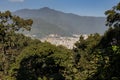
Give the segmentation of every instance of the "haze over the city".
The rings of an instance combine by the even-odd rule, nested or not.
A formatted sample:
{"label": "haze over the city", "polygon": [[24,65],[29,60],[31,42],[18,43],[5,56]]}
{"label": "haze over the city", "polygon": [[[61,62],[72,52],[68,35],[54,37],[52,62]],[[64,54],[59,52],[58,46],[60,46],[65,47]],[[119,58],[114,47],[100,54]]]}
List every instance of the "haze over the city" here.
{"label": "haze over the city", "polygon": [[0,0],[0,80],[120,80],[120,0]]}

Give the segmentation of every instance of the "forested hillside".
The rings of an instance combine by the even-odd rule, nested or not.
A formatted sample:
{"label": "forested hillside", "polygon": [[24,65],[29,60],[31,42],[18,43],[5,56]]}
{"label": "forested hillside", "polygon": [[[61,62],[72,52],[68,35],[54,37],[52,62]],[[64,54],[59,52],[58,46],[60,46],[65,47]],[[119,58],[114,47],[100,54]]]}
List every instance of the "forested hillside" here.
{"label": "forested hillside", "polygon": [[36,39],[32,39],[29,37],[27,37],[22,34],[18,33],[19,30],[25,30],[30,31],[33,23],[33,20],[29,19],[24,19],[17,16],[12,15],[10,11],[2,12],[0,12],[0,79],[3,80],[120,80],[120,50],[120,36],[119,38],[120,32],[120,3],[119,3],[111,9],[105,12],[106,16],[106,25],[109,29],[102,35],[101,35],[97,33],[89,35],[87,39],[86,38],[85,40],[83,36],[80,37],[79,41],[75,43],[75,46],[73,50],[70,50],[62,46],[56,46],[51,44],[47,42],[42,43],[42,42]]}

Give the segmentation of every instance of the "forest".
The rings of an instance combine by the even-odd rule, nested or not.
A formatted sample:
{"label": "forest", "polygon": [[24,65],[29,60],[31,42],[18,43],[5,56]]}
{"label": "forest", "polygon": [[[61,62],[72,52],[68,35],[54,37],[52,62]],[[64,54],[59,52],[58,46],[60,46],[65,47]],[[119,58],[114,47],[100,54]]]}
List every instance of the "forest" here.
{"label": "forest", "polygon": [[20,33],[18,33],[21,29],[21,31],[25,31],[25,30],[29,31],[31,30],[31,26],[34,22],[30,19],[24,19],[18,16],[14,15],[12,15],[10,11],[0,12],[0,80],[120,80],[120,28],[120,3],[117,4],[117,5],[113,7],[109,10],[105,11],[106,18],[106,22],[105,24],[108,29],[103,35],[97,34],[99,33],[91,34],[89,35],[87,39],[86,38],[85,40],[83,36],[80,36],[79,41],[75,42],[75,47],[71,50],[67,49],[66,47],[53,45],[47,42],[41,42],[40,40],[36,39],[32,39],[31,37],[27,37]]}

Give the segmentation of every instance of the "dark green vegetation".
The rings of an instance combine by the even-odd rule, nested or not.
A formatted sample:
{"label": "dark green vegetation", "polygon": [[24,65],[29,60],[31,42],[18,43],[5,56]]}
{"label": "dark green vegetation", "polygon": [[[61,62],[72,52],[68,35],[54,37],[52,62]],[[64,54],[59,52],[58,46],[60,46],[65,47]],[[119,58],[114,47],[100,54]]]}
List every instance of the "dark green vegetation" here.
{"label": "dark green vegetation", "polygon": [[97,33],[89,35],[87,39],[84,39],[82,35],[77,43],[76,41],[75,47],[76,46],[73,50],[66,49],[65,47],[61,46],[55,46],[48,43],[47,42],[43,43],[36,39],[32,39],[29,37],[27,37],[22,34],[19,34],[16,32],[22,29],[26,30],[30,30],[30,26],[32,25],[32,20],[28,19],[29,20],[25,20],[17,16],[12,16],[10,12],[9,11],[3,12],[5,13],[0,13],[0,79],[5,80],[120,80],[120,36],[119,38],[120,32],[120,2],[118,5],[113,7],[112,9],[105,12],[106,16],[107,16],[106,21],[106,25],[110,27],[109,28],[102,36]]}
{"label": "dark green vegetation", "polygon": [[37,35],[38,38],[42,37],[46,37],[44,36],[54,33],[64,36],[72,36],[72,34],[77,34],[84,33],[88,34],[93,33],[101,33],[103,34],[106,29],[105,24],[104,26],[105,20],[105,18],[103,17],[96,17],[84,16],[80,16],[70,13],[65,13],[58,11],[45,7],[44,8],[38,9],[25,9],[19,10],[13,13],[14,14],[15,14],[24,18],[29,18],[33,19],[34,22],[33,25],[32,29],[30,33],[31,34]]}

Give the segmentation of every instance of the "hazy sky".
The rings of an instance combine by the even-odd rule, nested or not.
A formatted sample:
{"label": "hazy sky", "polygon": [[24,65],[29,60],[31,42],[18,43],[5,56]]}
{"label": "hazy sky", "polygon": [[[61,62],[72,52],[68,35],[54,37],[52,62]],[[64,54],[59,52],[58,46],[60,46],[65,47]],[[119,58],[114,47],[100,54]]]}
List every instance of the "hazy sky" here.
{"label": "hazy sky", "polygon": [[38,9],[43,7],[47,7],[58,10],[69,13],[73,13],[78,14],[84,16],[104,16],[104,12],[109,9],[110,9],[119,2],[120,2],[120,0],[0,0],[0,11],[11,10],[9,11],[14,11],[20,9],[28,8],[31,9]]}

